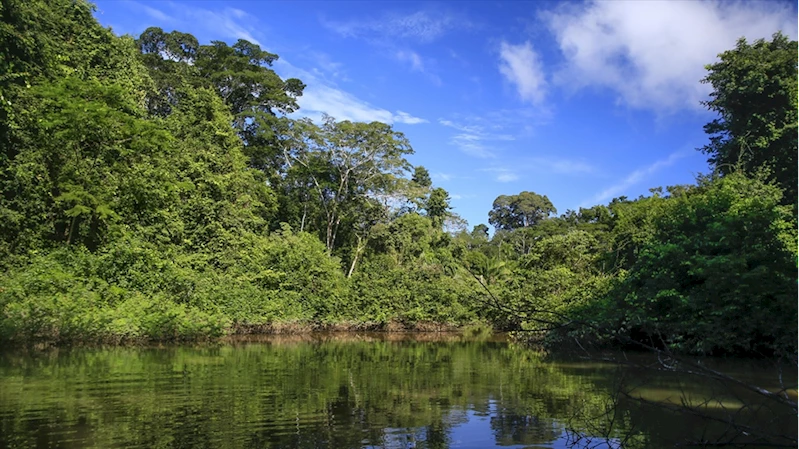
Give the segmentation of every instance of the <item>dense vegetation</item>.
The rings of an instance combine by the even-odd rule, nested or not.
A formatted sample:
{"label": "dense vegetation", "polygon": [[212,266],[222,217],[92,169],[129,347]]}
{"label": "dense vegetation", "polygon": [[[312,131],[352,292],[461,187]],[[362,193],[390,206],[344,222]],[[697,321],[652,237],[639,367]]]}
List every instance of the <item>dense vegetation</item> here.
{"label": "dense vegetation", "polygon": [[414,152],[406,138],[387,124],[338,121],[328,116],[322,123],[288,118],[305,86],[299,79],[282,79],[269,67],[278,57],[249,42],[201,44],[190,34],[151,28],[137,38],[116,36],[93,19],[91,5],[81,0],[3,0],[0,4],[0,144],[0,341],[51,341],[197,338],[239,331],[297,326],[407,327],[484,322],[501,329],[534,330],[578,322],[567,331],[605,342],[645,341],[689,352],[765,354],[796,353],[797,282],[796,259],[797,44],[778,33],[771,41],[741,42],[707,69],[713,94],[707,106],[720,116],[706,127],[711,142],[703,148],[714,171],[691,185],[653,189],[650,197],[614,199],[610,204],[560,214],[546,196],[530,192],[498,196],[488,217],[496,232],[481,224],[468,233],[450,207],[448,192],[432,185],[428,171],[405,158]]}

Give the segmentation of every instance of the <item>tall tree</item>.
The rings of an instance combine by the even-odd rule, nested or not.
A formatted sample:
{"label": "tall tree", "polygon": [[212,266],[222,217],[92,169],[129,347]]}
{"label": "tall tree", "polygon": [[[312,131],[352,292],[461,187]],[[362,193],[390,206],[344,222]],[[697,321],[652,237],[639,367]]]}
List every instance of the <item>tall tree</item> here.
{"label": "tall tree", "polygon": [[450,203],[450,198],[448,192],[444,189],[439,187],[434,189],[433,189],[425,205],[425,210],[427,215],[432,221],[434,226],[440,228],[444,221],[447,217],[451,208]]}
{"label": "tall tree", "polygon": [[740,39],[734,49],[721,53],[719,62],[706,66],[709,73],[703,82],[712,85],[711,100],[704,103],[710,110],[719,114],[718,118],[705,125],[705,132],[710,135],[710,142],[701,149],[709,155],[709,162],[723,174],[727,174],[739,167],[749,174],[762,167],[770,170],[771,178],[786,192],[784,202],[796,204],[797,198],[797,121],[799,117],[797,105],[797,43],[781,33],[776,33],[770,42],[760,39],[749,45],[744,38]]}
{"label": "tall tree", "polygon": [[331,117],[325,117],[323,125],[318,127],[308,121],[301,121],[295,127],[291,138],[283,140],[281,144],[286,164],[290,167],[301,166],[305,174],[314,186],[322,209],[324,226],[323,237],[329,252],[333,252],[342,221],[352,218],[350,214],[361,197],[378,197],[392,192],[400,178],[411,168],[404,156],[414,153],[403,133],[394,131],[391,126],[377,122],[368,123],[338,122]]}
{"label": "tall tree", "polygon": [[499,230],[509,230],[536,225],[542,220],[557,212],[555,208],[547,197],[539,195],[533,192],[524,191],[516,195],[501,195],[495,199],[492,209],[489,213],[489,222]]}
{"label": "tall tree", "polygon": [[274,184],[278,179],[280,154],[277,150],[276,139],[283,125],[277,115],[295,112],[298,108],[297,100],[305,86],[300,80],[293,78],[283,79],[270,68],[279,56],[263,50],[257,45],[241,39],[231,46],[221,41],[213,41],[208,45],[199,45],[195,36],[177,31],[165,32],[160,28],[152,27],[144,31],[137,41],[142,60],[149,69],[156,86],[147,93],[146,101],[151,114],[159,116],[169,115],[186,90],[205,87],[215,90],[229,108],[233,116],[233,124],[245,146],[245,152],[250,158],[250,164],[266,172]]}
{"label": "tall tree", "polygon": [[475,239],[478,239],[487,241],[489,236],[489,229],[487,225],[480,223],[482,224],[475,225],[472,230],[470,235]]}
{"label": "tall tree", "polygon": [[432,181],[429,172],[425,167],[421,166],[416,166],[414,169],[414,173],[412,177],[412,182],[423,188],[428,188],[432,186]]}

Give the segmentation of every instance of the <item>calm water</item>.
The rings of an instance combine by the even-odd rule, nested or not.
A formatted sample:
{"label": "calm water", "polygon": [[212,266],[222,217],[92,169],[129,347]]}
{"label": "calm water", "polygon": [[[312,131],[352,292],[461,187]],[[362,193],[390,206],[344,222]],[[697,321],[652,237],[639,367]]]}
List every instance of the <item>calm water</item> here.
{"label": "calm water", "polygon": [[[631,386],[652,401],[713,394],[711,385],[620,369],[613,365],[574,359],[554,359],[497,338],[471,342],[458,337],[443,338],[360,335],[315,335],[302,337],[275,337],[215,345],[94,348],[0,352],[0,448],[355,448],[618,447],[623,442],[630,447],[662,447],[692,437],[701,429],[720,435],[724,428],[623,399],[614,394],[620,385]],[[738,374],[751,379],[764,379],[765,371],[743,363]],[[774,431],[796,434],[796,415]],[[721,405],[733,411],[745,399],[729,397]]]}

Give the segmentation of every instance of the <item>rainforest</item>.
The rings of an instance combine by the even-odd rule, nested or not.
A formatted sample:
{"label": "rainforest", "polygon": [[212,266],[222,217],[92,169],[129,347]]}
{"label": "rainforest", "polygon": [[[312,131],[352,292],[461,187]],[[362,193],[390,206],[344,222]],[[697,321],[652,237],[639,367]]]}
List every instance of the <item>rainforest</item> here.
{"label": "rainforest", "polygon": [[705,106],[718,116],[705,126],[709,170],[692,184],[651,188],[649,195],[559,212],[544,192],[519,191],[496,197],[486,223],[467,228],[453,211],[449,192],[432,184],[429,171],[406,160],[414,151],[408,139],[389,124],[294,118],[305,86],[301,79],[282,79],[270,67],[279,57],[250,42],[200,42],[190,34],[151,27],[138,36],[118,36],[95,21],[92,5],[82,0],[3,0],[0,7],[0,145],[0,340],[3,344],[207,340],[233,334],[337,330],[442,330],[478,328],[517,332],[520,337],[553,346],[572,339],[618,348],[639,344],[684,354],[795,357],[797,348],[797,43],[778,32],[770,40],[740,41],[707,67],[705,80],[714,90]]}
{"label": "rainforest", "polygon": [[768,39],[740,39],[703,68],[710,95],[701,105],[712,116],[696,149],[709,163],[691,184],[652,186],[649,194],[561,211],[545,192],[521,187],[496,196],[483,224],[469,226],[452,205],[454,195],[434,183],[435,174],[413,161],[413,143],[391,123],[350,121],[327,115],[303,117],[299,101],[308,86],[300,79],[280,76],[274,69],[279,57],[247,39],[205,42],[188,33],[151,26],[136,36],[118,34],[97,22],[95,6],[85,0],[0,0],[0,447],[290,447],[413,448],[554,447],[614,448],[693,446],[796,447],[797,285],[797,42],[777,31]]}

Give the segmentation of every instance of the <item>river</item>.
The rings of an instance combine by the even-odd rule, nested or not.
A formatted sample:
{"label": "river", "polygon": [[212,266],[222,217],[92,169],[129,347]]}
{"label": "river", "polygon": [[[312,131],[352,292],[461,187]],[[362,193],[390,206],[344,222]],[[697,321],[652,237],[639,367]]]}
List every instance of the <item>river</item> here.
{"label": "river", "polygon": [[[502,335],[481,339],[429,334],[313,334],[301,336],[268,336],[207,344],[0,350],[0,448],[463,448],[672,447],[676,443],[706,439],[727,438],[728,426],[692,416],[676,415],[659,406],[645,405],[617,392],[632,391],[650,401],[666,404],[715,398],[704,410],[723,418],[734,413],[739,421],[752,414],[740,409],[749,397],[729,394],[700,379],[654,374],[575,356],[551,356],[510,342]],[[738,377],[774,388],[774,370],[757,362],[726,362]],[[796,436],[796,416],[789,414],[770,431]],[[746,422],[755,426],[773,418],[770,414]],[[796,386],[796,372],[784,376]]]}

